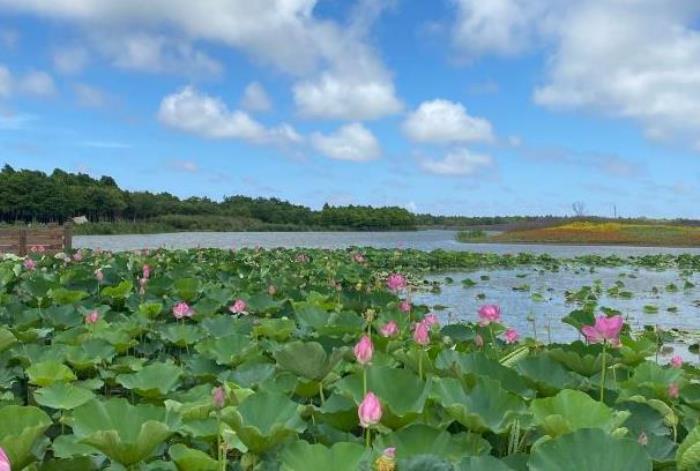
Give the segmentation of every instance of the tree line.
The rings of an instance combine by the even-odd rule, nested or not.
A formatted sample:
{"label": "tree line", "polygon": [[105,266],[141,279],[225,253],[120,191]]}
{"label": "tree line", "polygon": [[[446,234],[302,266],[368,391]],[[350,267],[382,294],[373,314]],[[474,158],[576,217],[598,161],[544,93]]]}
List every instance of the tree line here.
{"label": "tree line", "polygon": [[120,188],[112,177],[103,176],[98,179],[82,173],[70,173],[56,168],[51,174],[32,170],[17,170],[6,164],[0,172],[0,223],[62,223],[76,216],[84,216],[92,223],[119,222],[138,222],[151,221],[168,216],[228,217],[261,222],[266,224],[308,227],[362,229],[413,229],[416,225],[416,217],[406,209],[398,207],[342,206],[331,206],[327,204],[319,211],[275,198],[255,198],[238,195],[225,197],[221,202],[204,197],[193,197],[182,199],[167,192],[127,191]]}

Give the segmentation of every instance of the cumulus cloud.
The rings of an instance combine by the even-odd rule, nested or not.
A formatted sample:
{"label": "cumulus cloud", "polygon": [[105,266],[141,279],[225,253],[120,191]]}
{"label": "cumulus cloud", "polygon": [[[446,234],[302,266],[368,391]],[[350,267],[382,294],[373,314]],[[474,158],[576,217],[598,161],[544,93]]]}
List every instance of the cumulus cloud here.
{"label": "cumulus cloud", "polygon": [[369,130],[360,123],[351,123],[343,126],[331,134],[325,135],[321,133],[314,133],[311,137],[311,144],[317,151],[324,155],[333,159],[354,161],[358,162],[372,160],[378,158],[381,154],[381,149],[378,141],[371,131]]}
{"label": "cumulus cloud", "polygon": [[56,92],[55,84],[52,77],[48,73],[41,71],[33,71],[26,74],[19,82],[19,87],[24,93],[44,97],[53,96]]}
{"label": "cumulus cloud", "polygon": [[170,161],[169,165],[171,169],[182,172],[191,173],[196,173],[199,171],[199,167],[197,163],[193,161],[187,160],[181,160],[177,159],[179,160],[174,160]]}
{"label": "cumulus cloud", "polygon": [[36,70],[17,77],[10,69],[0,64],[0,98],[6,98],[15,92],[42,97],[48,97],[56,94],[56,89],[52,76],[45,72]]}
{"label": "cumulus cloud", "polygon": [[614,117],[634,120],[640,124],[650,139],[676,139],[692,142],[700,129],[700,45],[698,22],[700,15],[700,3],[687,0],[664,2],[653,0],[622,1],[616,0],[584,0],[572,3],[559,0],[494,0],[487,2],[476,0],[453,0],[458,13],[453,30],[453,42],[464,54],[472,57],[488,53],[503,54],[518,54],[535,45],[542,45],[547,55],[544,79],[534,92],[534,102],[554,110],[565,109],[591,111]]}
{"label": "cumulus cloud", "polygon": [[59,72],[65,74],[76,74],[81,72],[88,62],[89,54],[86,48],[78,46],[67,47],[59,48],[53,51],[52,58],[54,68]]}
{"label": "cumulus cloud", "polygon": [[[378,118],[401,111],[401,103],[396,95],[392,77],[367,40],[368,30],[390,0],[360,1],[343,24],[315,16],[314,11],[318,0],[272,0],[268,1],[232,0],[216,2],[193,2],[189,0],[149,0],[146,6],[139,0],[0,0],[0,7],[10,10],[41,15],[82,24],[90,31],[98,46],[118,67],[160,71],[173,69],[182,72],[192,67],[206,77],[218,69],[218,63],[191,45],[195,42],[209,41],[235,48],[245,53],[253,60],[276,68],[297,77],[293,92],[300,115],[312,118],[357,120]],[[179,39],[153,34],[153,31],[168,31]]]}
{"label": "cumulus cloud", "polygon": [[93,86],[82,83],[76,83],[73,88],[78,103],[82,106],[96,108],[104,106],[107,103],[108,99],[107,95],[101,90]]}
{"label": "cumulus cloud", "polygon": [[476,154],[467,149],[454,149],[449,152],[441,160],[433,160],[425,159],[421,161],[420,165],[426,171],[433,174],[448,176],[472,176],[494,165],[493,160],[490,156],[481,154]]}
{"label": "cumulus cloud", "polygon": [[417,109],[408,115],[403,124],[403,132],[412,140],[418,142],[431,142],[440,143],[486,141],[493,140],[492,126],[488,120],[482,118],[470,116],[462,104],[441,99],[421,103]]}
{"label": "cumulus cloud", "polygon": [[300,143],[303,139],[289,124],[283,124],[276,127],[268,128],[240,110],[230,110],[223,101],[200,92],[193,87],[188,86],[171,95],[165,96],[161,102],[158,114],[159,120],[164,124],[175,129],[208,138],[228,139],[239,139],[255,143],[290,144]]}
{"label": "cumulus cloud", "polygon": [[241,103],[242,108],[252,112],[257,111],[266,111],[272,108],[271,101],[264,87],[259,82],[252,82],[247,85],[244,91]]}

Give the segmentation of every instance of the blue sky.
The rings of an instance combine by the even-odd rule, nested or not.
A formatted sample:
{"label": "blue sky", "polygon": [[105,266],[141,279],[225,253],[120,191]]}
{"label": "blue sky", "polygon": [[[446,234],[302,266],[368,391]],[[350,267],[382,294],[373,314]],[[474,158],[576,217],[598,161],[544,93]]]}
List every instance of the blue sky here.
{"label": "blue sky", "polygon": [[475,215],[512,214],[570,214],[573,201],[583,201],[589,214],[612,215],[614,206],[622,216],[700,217],[696,202],[700,194],[700,6],[696,1],[548,0],[302,0],[226,1],[144,0],[0,0],[0,159],[16,167],[51,171],[54,167],[114,177],[123,188],[219,198],[233,194],[275,196],[314,207],[331,204],[401,205],[417,212]]}

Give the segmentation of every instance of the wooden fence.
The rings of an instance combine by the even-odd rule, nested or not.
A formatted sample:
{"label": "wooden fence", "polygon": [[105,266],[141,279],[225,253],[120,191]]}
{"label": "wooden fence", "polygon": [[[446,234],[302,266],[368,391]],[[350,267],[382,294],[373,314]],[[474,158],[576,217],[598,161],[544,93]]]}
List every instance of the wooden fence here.
{"label": "wooden fence", "polygon": [[45,226],[8,228],[0,229],[0,253],[13,253],[22,256],[35,252],[43,252],[54,253],[64,251],[72,250],[72,229],[70,224],[59,226],[54,224]]}

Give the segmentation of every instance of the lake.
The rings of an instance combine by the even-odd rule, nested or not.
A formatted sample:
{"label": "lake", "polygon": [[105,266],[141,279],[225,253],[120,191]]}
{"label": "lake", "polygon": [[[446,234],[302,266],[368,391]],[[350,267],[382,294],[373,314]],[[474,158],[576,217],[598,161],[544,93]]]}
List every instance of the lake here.
{"label": "lake", "polygon": [[525,252],[534,253],[547,253],[557,257],[571,257],[590,254],[627,256],[666,253],[676,254],[683,253],[700,254],[700,248],[681,248],[602,246],[536,245],[477,243],[460,243],[455,240],[456,231],[440,230],[429,230],[410,232],[208,232],[132,235],[88,236],[74,236],[74,248],[99,248],[115,251],[161,247],[179,249],[200,247],[229,248],[251,247],[258,246],[265,248],[280,247],[299,247],[342,248],[352,246],[370,246],[380,248],[409,248],[429,251],[437,249],[462,251],[489,252],[501,254]]}

